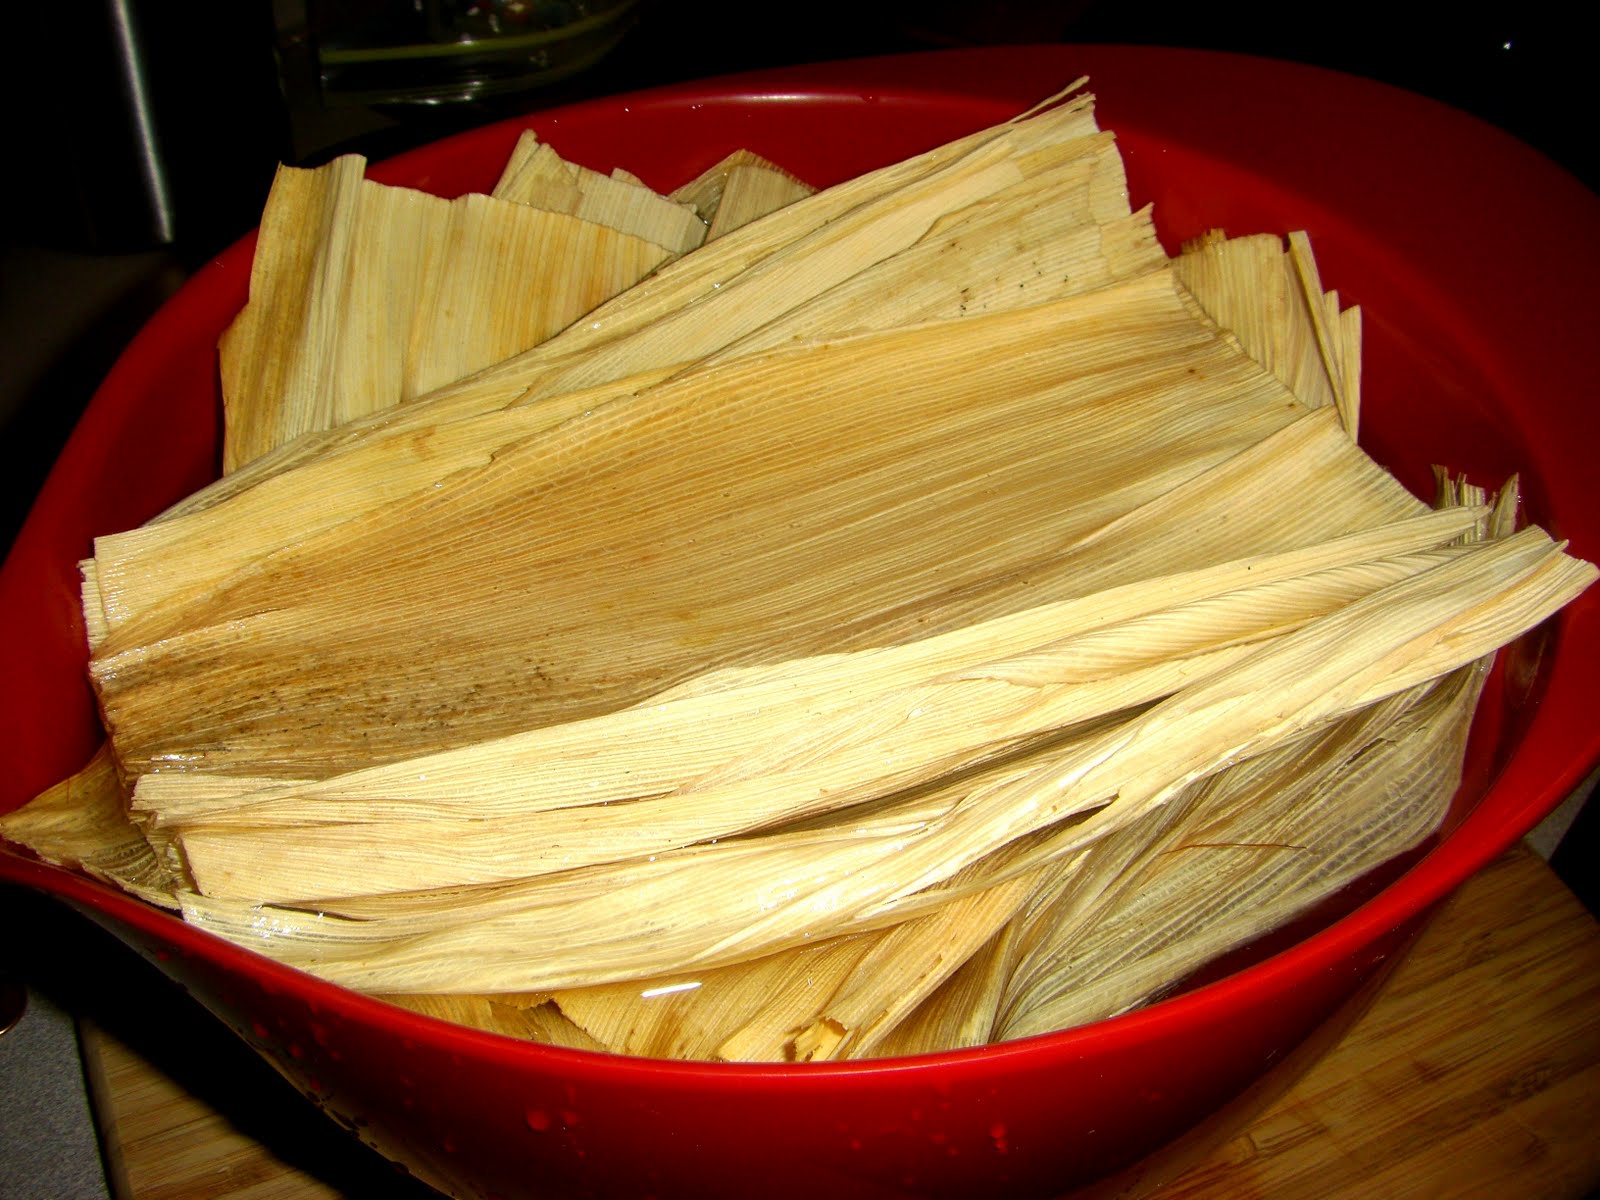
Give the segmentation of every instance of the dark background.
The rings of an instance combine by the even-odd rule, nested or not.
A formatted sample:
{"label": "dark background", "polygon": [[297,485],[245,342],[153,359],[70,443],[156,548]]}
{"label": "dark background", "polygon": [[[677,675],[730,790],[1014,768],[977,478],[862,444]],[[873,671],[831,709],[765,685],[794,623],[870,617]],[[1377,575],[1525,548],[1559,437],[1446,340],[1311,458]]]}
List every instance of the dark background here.
{"label": "dark background", "polygon": [[[130,24],[149,89],[151,116],[177,215],[172,235],[182,251],[204,254],[253,224],[276,161],[308,162],[351,148],[376,157],[484,120],[575,99],[740,70],[961,45],[1037,42],[1116,42],[1212,48],[1312,63],[1389,82],[1466,109],[1534,144],[1594,185],[1594,135],[1570,136],[1593,115],[1583,44],[1570,9],[1548,5],[1422,6],[1355,0],[1336,5],[1129,3],[1124,0],[879,1],[859,4],[754,4],[720,0],[639,0],[628,34],[603,60],[562,82],[469,104],[360,114],[347,96],[318,94],[315,46],[349,36],[407,32],[382,14],[426,6],[501,11],[519,7],[514,0],[90,0],[67,5],[13,6],[11,45],[30,49],[8,63],[13,150],[28,169],[6,198],[9,234],[56,244],[126,249],[148,243],[140,204],[108,202],[135,191],[116,31],[119,13]],[[520,0],[524,6],[583,10],[584,0]]]}

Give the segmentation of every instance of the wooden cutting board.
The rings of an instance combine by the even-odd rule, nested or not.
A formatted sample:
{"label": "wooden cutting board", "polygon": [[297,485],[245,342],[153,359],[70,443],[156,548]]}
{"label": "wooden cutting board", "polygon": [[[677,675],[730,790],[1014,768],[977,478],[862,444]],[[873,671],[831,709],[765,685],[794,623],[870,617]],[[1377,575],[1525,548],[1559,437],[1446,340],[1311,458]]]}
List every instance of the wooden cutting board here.
{"label": "wooden cutting board", "polygon": [[[1337,1200],[1522,1196],[1578,1200],[1600,1182],[1600,927],[1543,862],[1522,848],[1503,857],[1449,900],[1403,961],[1349,1015],[1262,1085],[1174,1147],[1091,1192],[1093,1200],[1249,1200],[1256,1197]],[[393,1199],[430,1195],[394,1174],[273,1078],[262,1077],[250,1051],[221,1042],[191,1047],[191,1060],[163,1058],[160,1066],[97,1027],[84,1028],[86,1062],[115,1194],[122,1200],[314,1200],[382,1194]]]}

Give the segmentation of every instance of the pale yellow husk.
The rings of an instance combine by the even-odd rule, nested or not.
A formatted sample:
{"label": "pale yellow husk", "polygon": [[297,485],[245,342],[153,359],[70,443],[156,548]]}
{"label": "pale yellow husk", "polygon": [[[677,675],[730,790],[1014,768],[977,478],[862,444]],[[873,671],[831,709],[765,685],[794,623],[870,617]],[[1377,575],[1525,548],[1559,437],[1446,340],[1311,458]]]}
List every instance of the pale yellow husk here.
{"label": "pale yellow husk", "polygon": [[[1432,513],[1359,450],[1361,324],[1322,283],[1306,237],[1200,238],[1168,267],[1146,213],[1129,210],[1120,157],[1083,96],[812,196],[769,164],[736,155],[665,200],[628,176],[587,173],[526,140],[502,187],[567,215],[710,221],[712,238],[541,345],[392,409],[276,449],[144,529],[101,540],[83,575],[95,681],[116,749],[52,799],[91,789],[115,819],[125,783],[134,801],[101,848],[73,818],[50,836],[105,877],[142,879],[199,925],[326,978],[509,1036],[633,1054],[797,1062],[916,1052],[1014,1037],[1123,1012],[1425,839],[1447,809],[1488,656],[1589,586],[1596,573],[1537,530],[1514,532],[1509,492],[1489,515],[1478,492],[1445,477],[1446,510]],[[348,165],[303,203],[337,214]],[[744,224],[741,195],[758,195],[779,210]]]}
{"label": "pale yellow husk", "polygon": [[[340,434],[339,447],[356,438],[359,459],[340,452],[328,463],[277,462],[288,477],[257,493],[235,474],[206,493],[222,510],[190,521],[167,520],[96,542],[95,588],[86,590],[87,618],[93,630],[106,629],[181,592],[202,590],[228,570],[287,543],[361,514],[414,486],[431,486],[456,467],[480,462],[510,441],[584,413],[610,396],[629,394],[635,372],[672,371],[703,350],[722,350],[745,332],[746,325],[720,315],[736,282],[748,288],[731,306],[761,315],[764,329],[744,347],[779,346],[802,337],[826,337],[1071,294],[1157,267],[1162,260],[1147,218],[1128,214],[1119,159],[1107,138],[1094,138],[1092,118],[1083,106],[1070,106],[1050,122],[1053,139],[1015,170],[1048,171],[1056,160],[1080,182],[1049,206],[1026,186],[1001,204],[963,208],[968,168],[917,184],[935,203],[958,210],[959,255],[948,253],[948,234],[933,237],[931,257],[906,209],[890,201],[905,192],[895,179],[888,198],[837,215],[836,191],[856,192],[856,183],[815,196],[829,223],[806,240],[818,217],[798,221],[787,211],[757,224],[781,227],[745,253],[724,256],[722,248],[752,240],[743,234],[667,267],[648,283],[661,303],[643,303],[639,286],[588,320],[532,353],[475,380]],[[457,428],[444,418],[477,413],[538,395],[542,402],[509,432],[494,426]],[[855,286],[850,303],[806,304],[873,262],[893,260],[903,248],[914,253],[893,272]],[[963,280],[1003,269],[987,299],[963,297]],[[778,271],[768,262],[764,274],[745,269],[757,259],[793,257],[805,270]],[[682,340],[684,321],[670,322],[675,308],[693,303],[692,343]],[[595,330],[607,330],[605,354],[594,353]],[[1026,260],[1014,254],[1018,237],[1035,250]],[[615,393],[585,390],[596,376]],[[1102,221],[1119,221],[1104,238],[1095,233]],[[715,254],[733,260],[707,269],[704,261]],[[803,243],[787,249],[779,239],[790,233]],[[843,258],[836,244],[843,234],[851,237]]]}
{"label": "pale yellow husk", "polygon": [[[1161,273],[1076,299],[745,358],[653,387],[507,449],[479,469],[269,556],[189,606],[171,605],[111,632],[90,665],[125,768],[193,760],[236,772],[308,776],[438,748],[622,707],[712,666],[889,642],[1039,602],[1076,585],[1055,561],[1060,550],[1293,422],[1304,409],[1190,306]],[[871,403],[872,380],[896,394],[893,407]],[[628,462],[624,473],[591,469],[600,460]],[[416,653],[420,630],[433,630],[423,662]],[[437,546],[472,548],[441,560]]]}
{"label": "pale yellow husk", "polygon": [[541,142],[531,129],[522,133],[491,194],[496,198],[564,214],[607,227],[660,246],[676,257],[703,244],[708,234],[707,223],[689,206],[660,195],[636,180],[605,175],[564,159],[551,147]]}
{"label": "pale yellow husk", "polygon": [[346,155],[318,169],[280,167],[264,215],[252,270],[249,301],[220,340],[220,361],[225,412],[224,469],[230,472],[306,432],[330,429],[431,390],[536,345],[640,279],[669,256],[663,247],[591,221],[470,193],[450,202],[413,189],[386,186],[364,179],[365,161]]}

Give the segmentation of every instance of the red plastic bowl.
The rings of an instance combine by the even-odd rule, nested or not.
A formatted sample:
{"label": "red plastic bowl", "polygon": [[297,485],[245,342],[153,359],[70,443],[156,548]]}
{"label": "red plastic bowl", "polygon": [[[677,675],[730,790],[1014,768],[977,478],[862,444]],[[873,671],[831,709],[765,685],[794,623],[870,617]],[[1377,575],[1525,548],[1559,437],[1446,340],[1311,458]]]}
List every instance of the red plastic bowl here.
{"label": "red plastic bowl", "polygon": [[[425,1179],[464,1196],[985,1196],[1054,1194],[1140,1157],[1227,1101],[1326,1020],[1397,949],[1435,903],[1518,838],[1572,790],[1600,753],[1600,588],[1507,657],[1472,740],[1469,776],[1446,836],[1387,888],[1329,926],[1226,978],[1117,1020],[980,1051],[859,1065],[779,1067],[680,1064],[551,1050],[434,1022],[340,990],[218,941],[106,888],[3,852],[0,878],[55,894],[114,929],[262,1052],[309,1096]],[[1136,203],[1151,199],[1168,245],[1217,225],[1234,232],[1309,230],[1327,282],[1367,314],[1365,441],[1404,480],[1423,491],[1435,460],[1490,484],[1521,471],[1532,516],[1592,560],[1600,553],[1600,514],[1591,487],[1593,281],[1600,276],[1600,202],[1533,150],[1458,112],[1383,86],[1304,67],[1214,54],[1127,48],[1040,47],[933,54],[768,73],[581,104],[474,131],[378,165],[373,175],[450,195],[489,186],[523,124],[571,157],[601,170],[622,164],[664,189],[744,145],[823,185],[1010,115],[1082,73],[1091,75],[1103,123],[1120,135]],[[99,736],[85,676],[75,565],[95,535],[132,526],[212,477],[217,432],[214,340],[244,299],[251,245],[246,241],[210,264],[148,324],[107,378],[58,463],[0,575],[2,811],[80,766]]]}

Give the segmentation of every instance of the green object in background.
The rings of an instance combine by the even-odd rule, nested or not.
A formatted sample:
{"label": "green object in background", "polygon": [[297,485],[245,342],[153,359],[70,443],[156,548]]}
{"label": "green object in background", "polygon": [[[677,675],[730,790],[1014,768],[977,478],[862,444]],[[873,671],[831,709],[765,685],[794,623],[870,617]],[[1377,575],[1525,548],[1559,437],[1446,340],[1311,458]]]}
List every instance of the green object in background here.
{"label": "green object in background", "polygon": [[623,38],[635,20],[636,0],[426,0],[421,4],[358,4],[325,0],[310,7],[310,27],[324,104],[386,105],[391,104],[453,105],[544,86],[579,73],[604,58]]}

